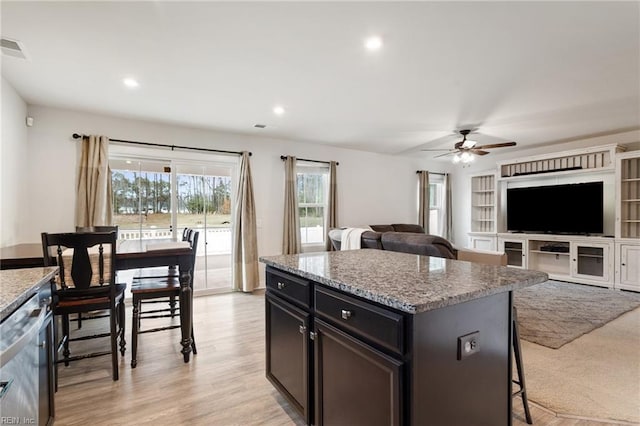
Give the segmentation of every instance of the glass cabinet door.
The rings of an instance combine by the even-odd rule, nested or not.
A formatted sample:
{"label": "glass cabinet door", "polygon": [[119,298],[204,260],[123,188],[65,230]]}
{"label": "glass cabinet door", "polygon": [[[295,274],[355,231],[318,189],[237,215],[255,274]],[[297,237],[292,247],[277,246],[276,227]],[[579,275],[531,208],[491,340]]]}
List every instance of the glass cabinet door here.
{"label": "glass cabinet door", "polygon": [[573,248],[572,258],[573,268],[573,274],[578,277],[607,281],[609,277],[609,267],[608,263],[609,255],[609,247],[605,245],[590,245],[576,243]]}

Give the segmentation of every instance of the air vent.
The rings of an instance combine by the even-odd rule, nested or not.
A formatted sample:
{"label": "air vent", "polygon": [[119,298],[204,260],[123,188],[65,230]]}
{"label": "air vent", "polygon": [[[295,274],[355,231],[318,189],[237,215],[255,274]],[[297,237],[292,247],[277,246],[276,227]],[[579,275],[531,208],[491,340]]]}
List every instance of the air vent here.
{"label": "air vent", "polygon": [[23,44],[19,41],[6,38],[0,38],[0,44],[3,56],[5,55],[23,59],[27,59],[27,56],[25,52]]}
{"label": "air vent", "polygon": [[263,129],[267,127],[266,126],[265,124],[254,124],[254,127],[257,128]]}

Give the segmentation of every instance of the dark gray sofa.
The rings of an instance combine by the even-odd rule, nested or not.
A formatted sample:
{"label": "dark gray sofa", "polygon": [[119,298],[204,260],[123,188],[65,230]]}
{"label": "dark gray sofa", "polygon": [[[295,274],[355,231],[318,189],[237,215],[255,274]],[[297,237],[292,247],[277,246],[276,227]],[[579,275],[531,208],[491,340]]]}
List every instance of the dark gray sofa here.
{"label": "dark gray sofa", "polygon": [[[370,248],[394,251],[447,258],[456,259],[456,251],[448,240],[438,236],[430,235],[425,234],[422,226],[413,224],[393,224],[389,225],[370,225],[371,231],[366,231],[362,233],[361,240],[361,248]],[[336,250],[340,250],[341,242],[338,238],[331,238],[332,244]]]}
{"label": "dark gray sofa", "polygon": [[[507,257],[505,253],[463,249],[457,249],[447,240],[438,236],[425,234],[422,226],[414,224],[392,224],[390,225],[370,225],[371,231],[364,231],[361,236],[361,248],[370,248],[452,259],[505,266],[507,262]],[[337,250],[341,249],[340,230],[333,230],[329,234],[333,247]]]}

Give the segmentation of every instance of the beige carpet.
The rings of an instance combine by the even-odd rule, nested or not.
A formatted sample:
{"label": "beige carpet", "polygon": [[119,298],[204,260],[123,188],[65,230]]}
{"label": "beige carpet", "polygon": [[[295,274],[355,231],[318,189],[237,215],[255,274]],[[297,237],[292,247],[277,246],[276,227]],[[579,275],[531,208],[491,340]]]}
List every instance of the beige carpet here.
{"label": "beige carpet", "polygon": [[529,399],[560,414],[567,414],[583,417],[631,422],[640,424],[640,308],[636,308],[602,327],[582,336],[558,349],[552,349],[522,340],[525,375]]}

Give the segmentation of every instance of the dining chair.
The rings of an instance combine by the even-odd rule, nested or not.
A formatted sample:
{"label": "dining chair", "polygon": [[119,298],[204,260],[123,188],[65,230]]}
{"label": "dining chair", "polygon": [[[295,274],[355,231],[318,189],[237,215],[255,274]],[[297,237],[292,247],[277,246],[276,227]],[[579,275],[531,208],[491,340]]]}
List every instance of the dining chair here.
{"label": "dining chair", "polygon": [[[132,277],[132,285],[134,286],[146,280],[154,280],[172,277],[178,278],[178,271],[175,265],[168,267],[158,267],[142,268]],[[168,303],[170,312],[174,315],[176,311],[175,309],[176,303],[175,296],[172,295],[165,300],[144,300],[140,303],[148,304]],[[187,242],[191,240],[194,230],[185,226],[182,233],[182,241]],[[152,312],[160,312],[165,311],[168,309],[160,309]]]}
{"label": "dining chair", "polygon": [[[101,226],[88,226],[86,227],[76,226],[76,233],[99,232],[115,232],[117,237],[119,229],[117,225],[103,225]],[[78,330],[82,328],[82,320],[90,320],[104,318],[108,317],[108,314],[96,313],[92,313],[88,316],[83,317],[83,313],[77,313],[75,318],[74,318],[69,321],[77,321]]]}
{"label": "dining chair", "polygon": [[[145,330],[141,330],[141,324],[143,319],[159,318],[174,318],[179,317],[176,307],[146,311],[142,312],[142,303],[156,299],[179,298],[181,289],[180,284],[179,277],[177,274],[155,278],[149,278],[141,279],[133,283],[131,288],[133,309],[132,318],[132,329],[131,350],[132,354],[131,367],[135,368],[137,364],[137,354],[138,334],[147,333],[171,329],[180,328],[180,324],[174,324]],[[193,291],[193,274],[195,263],[199,232],[193,231],[188,234],[188,241],[192,250],[190,266],[191,270],[191,277],[189,285]],[[197,354],[197,350],[194,336],[193,327],[191,333],[191,347],[194,354]]]}
{"label": "dining chair", "polygon": [[[56,367],[60,362],[68,366],[70,362],[86,358],[111,354],[113,381],[118,380],[118,339],[120,352],[124,357],[125,347],[125,316],[124,293],[127,284],[117,284],[115,271],[116,247],[116,232],[98,232],[96,233],[41,233],[44,262],[45,266],[59,266],[59,273],[52,281],[53,314],[62,321],[62,336],[58,336],[58,327],[55,327],[55,340],[56,344],[55,357]],[[69,315],[101,310],[107,311],[110,324],[109,331],[88,336],[72,338],[70,334]],[[71,356],[70,342],[110,336],[110,350]],[[60,360],[60,349],[63,355]]]}

